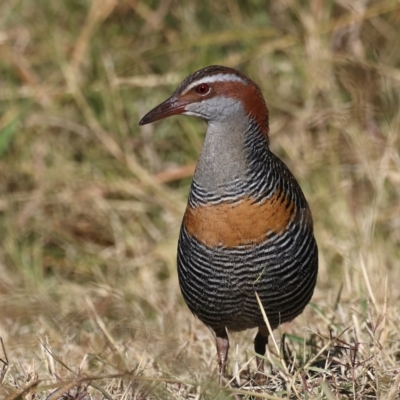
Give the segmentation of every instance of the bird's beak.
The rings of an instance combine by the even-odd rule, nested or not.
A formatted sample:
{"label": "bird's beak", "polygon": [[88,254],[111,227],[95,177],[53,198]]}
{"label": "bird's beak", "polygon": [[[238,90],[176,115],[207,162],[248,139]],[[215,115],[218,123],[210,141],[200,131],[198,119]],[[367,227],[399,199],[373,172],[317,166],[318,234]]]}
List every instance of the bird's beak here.
{"label": "bird's beak", "polygon": [[139,123],[139,125],[143,125],[154,122],[167,117],[174,115],[182,114],[185,110],[185,108],[188,102],[178,98],[174,96],[172,96],[162,103],[157,106],[149,112],[143,117]]}

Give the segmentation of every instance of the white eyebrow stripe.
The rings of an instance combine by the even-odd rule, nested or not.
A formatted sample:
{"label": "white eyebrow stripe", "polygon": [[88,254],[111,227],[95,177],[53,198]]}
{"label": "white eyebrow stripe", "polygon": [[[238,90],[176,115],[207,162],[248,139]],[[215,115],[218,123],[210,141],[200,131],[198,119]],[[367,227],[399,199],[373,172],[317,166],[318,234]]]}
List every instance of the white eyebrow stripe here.
{"label": "white eyebrow stripe", "polygon": [[200,83],[204,83],[225,82],[233,82],[235,81],[240,82],[246,85],[247,85],[247,81],[240,77],[234,74],[226,74],[220,73],[222,74],[216,74],[208,77],[204,77],[193,82],[188,86],[182,94],[184,94],[191,90],[194,87],[200,84]]}

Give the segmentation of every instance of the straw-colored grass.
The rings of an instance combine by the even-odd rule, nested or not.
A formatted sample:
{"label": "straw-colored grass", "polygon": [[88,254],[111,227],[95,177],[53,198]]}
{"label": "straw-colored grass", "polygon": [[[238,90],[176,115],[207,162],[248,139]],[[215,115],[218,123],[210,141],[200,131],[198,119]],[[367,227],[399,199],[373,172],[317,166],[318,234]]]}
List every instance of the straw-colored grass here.
{"label": "straw-colored grass", "polygon": [[[221,1],[134,0],[0,1],[0,285],[0,397],[6,399],[97,399],[330,399],[399,399],[400,367],[400,137],[400,4],[397,0]],[[260,84],[270,109],[271,148],[286,162],[303,187],[312,209],[320,255],[319,277],[313,300],[299,318],[275,331],[276,347],[271,339],[267,356],[270,365],[266,387],[258,388],[252,379],[254,372],[253,331],[232,334],[226,388],[217,387],[214,340],[205,326],[192,316],[181,298],[175,262],[177,237],[193,170],[205,134],[204,122],[183,116],[140,128],[136,125],[143,114],[171,94],[177,84],[188,74],[211,63],[237,67]]]}

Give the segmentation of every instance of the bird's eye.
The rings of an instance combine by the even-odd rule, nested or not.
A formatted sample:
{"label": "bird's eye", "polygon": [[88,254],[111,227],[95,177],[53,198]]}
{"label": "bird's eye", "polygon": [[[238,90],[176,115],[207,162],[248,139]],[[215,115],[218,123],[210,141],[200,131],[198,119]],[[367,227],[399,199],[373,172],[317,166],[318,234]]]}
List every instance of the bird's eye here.
{"label": "bird's eye", "polygon": [[204,84],[201,84],[196,87],[196,91],[198,94],[205,95],[209,93],[210,89],[210,87],[206,84],[202,83]]}

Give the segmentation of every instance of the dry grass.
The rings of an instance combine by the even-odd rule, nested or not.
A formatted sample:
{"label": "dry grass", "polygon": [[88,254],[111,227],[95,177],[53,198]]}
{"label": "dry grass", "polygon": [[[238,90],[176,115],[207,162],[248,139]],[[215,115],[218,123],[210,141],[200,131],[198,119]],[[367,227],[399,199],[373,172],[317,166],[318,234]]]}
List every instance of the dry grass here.
{"label": "dry grass", "polygon": [[[25,1],[3,0],[0,4],[0,278],[0,398],[10,399],[249,399],[253,398],[332,399],[399,399],[400,319],[400,205],[400,72],[400,3],[395,0],[370,1],[356,0],[280,0],[271,2],[230,0],[209,2],[162,0]],[[208,330],[190,314],[181,297],[177,281],[175,259],[177,236],[193,169],[203,139],[204,123],[192,118],[173,118],[139,129],[138,120],[149,109],[168,96],[181,79],[198,68],[217,63],[239,68],[260,84],[270,107],[272,149],[287,163],[301,183],[312,207],[320,253],[320,275],[313,302],[300,317],[276,331],[277,348],[271,343],[267,357],[271,365],[267,387],[258,390],[251,378],[255,365],[252,343],[253,331],[233,335],[228,372],[232,378],[225,390],[216,386],[214,342]]]}

